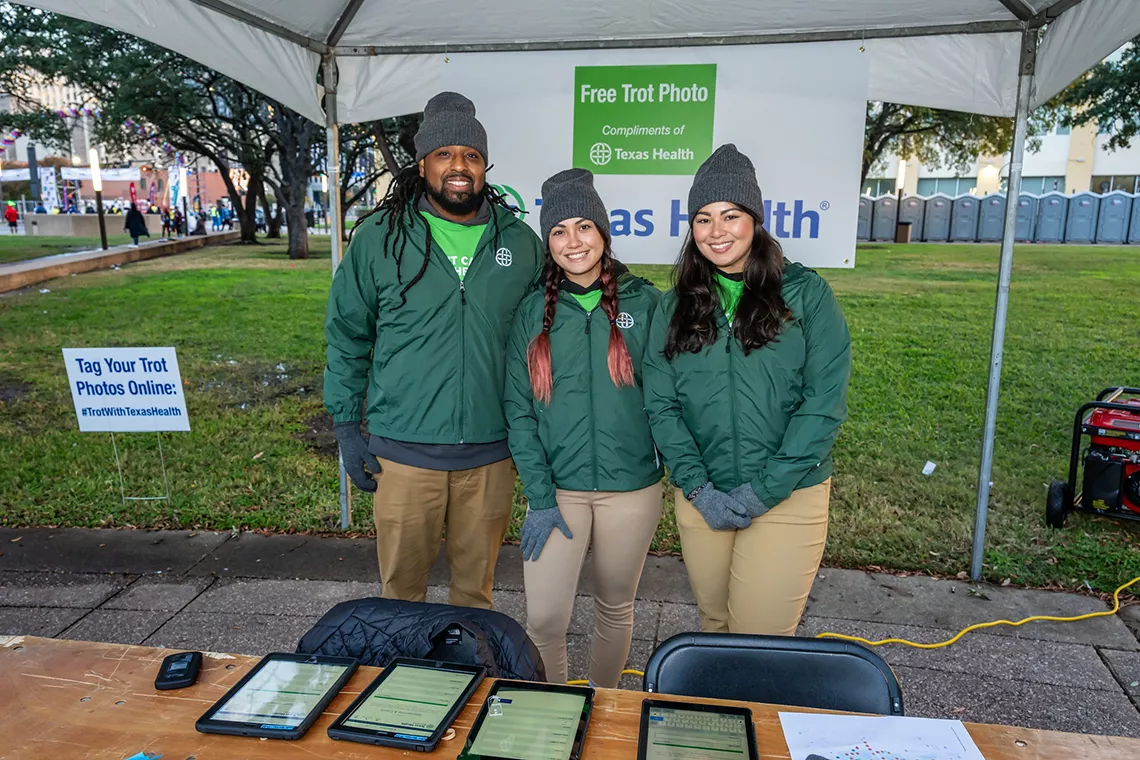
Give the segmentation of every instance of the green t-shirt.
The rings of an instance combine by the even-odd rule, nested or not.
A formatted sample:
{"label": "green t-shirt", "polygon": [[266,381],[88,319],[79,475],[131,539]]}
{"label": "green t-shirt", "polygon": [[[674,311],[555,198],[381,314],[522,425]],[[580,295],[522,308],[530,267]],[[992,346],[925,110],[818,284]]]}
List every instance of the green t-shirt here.
{"label": "green t-shirt", "polygon": [[466,273],[471,264],[479,243],[487,224],[465,225],[449,221],[425,212],[420,213],[430,227],[433,240],[448,257],[452,263],[460,280],[464,279]]}
{"label": "green t-shirt", "polygon": [[744,285],[743,278],[737,279],[724,275],[719,270],[715,273],[720,292],[722,308],[730,324],[732,323],[742,294]]}
{"label": "green t-shirt", "polygon": [[596,308],[600,302],[602,296],[602,292],[599,288],[582,294],[569,293],[582,307],[585,311],[590,312]]}

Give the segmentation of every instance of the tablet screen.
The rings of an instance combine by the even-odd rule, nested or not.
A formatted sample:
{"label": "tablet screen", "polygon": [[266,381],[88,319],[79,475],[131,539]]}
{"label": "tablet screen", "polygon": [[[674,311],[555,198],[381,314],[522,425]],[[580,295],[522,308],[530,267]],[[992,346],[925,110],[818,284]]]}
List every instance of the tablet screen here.
{"label": "tablet screen", "polygon": [[264,666],[235,694],[209,716],[210,720],[247,724],[255,723],[264,728],[294,728],[300,725],[349,667],[341,665],[321,664],[272,659],[265,662]]}
{"label": "tablet screen", "polygon": [[470,748],[470,754],[488,757],[513,758],[517,760],[567,760],[570,756],[586,702],[585,695],[567,693],[501,688],[492,698],[488,712]]}
{"label": "tablet screen", "polygon": [[399,738],[425,741],[429,739],[478,674],[438,668],[426,668],[400,664],[394,668],[364,702],[359,705],[342,723],[342,727],[389,733]]}
{"label": "tablet screen", "polygon": [[740,715],[662,707],[649,707],[646,760],[728,760],[748,757],[748,736],[745,716]]}

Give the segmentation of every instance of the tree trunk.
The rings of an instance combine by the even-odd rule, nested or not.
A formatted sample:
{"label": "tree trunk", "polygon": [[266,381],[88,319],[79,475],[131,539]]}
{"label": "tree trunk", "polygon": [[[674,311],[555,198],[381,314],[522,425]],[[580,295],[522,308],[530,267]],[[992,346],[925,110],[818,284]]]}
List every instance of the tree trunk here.
{"label": "tree trunk", "polygon": [[[220,172],[225,185],[231,206],[240,226],[240,240],[244,243],[256,243],[255,226],[251,223],[247,224],[245,219],[249,204],[245,202],[227,170]],[[255,179],[251,175],[251,182]],[[208,209],[203,208],[203,213]]]}
{"label": "tree trunk", "polygon": [[259,198],[265,216],[267,228],[266,239],[280,239],[282,222],[280,205],[278,204],[276,210],[271,209],[268,199],[265,185],[263,184],[260,191]]}
{"label": "tree trunk", "polygon": [[304,213],[303,200],[301,204],[290,202],[285,205],[290,259],[307,259],[309,255],[309,243],[307,229],[307,224]]}
{"label": "tree trunk", "polygon": [[235,207],[235,212],[237,216],[241,234],[240,240],[244,243],[256,243],[256,221],[257,199],[260,193],[263,181],[261,177],[251,175],[244,200],[243,205]]}

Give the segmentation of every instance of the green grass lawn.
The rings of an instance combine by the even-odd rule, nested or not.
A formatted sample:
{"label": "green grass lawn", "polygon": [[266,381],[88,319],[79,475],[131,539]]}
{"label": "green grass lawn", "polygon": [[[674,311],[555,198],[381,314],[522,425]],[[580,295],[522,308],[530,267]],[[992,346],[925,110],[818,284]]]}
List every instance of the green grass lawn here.
{"label": "green grass lawn", "polygon": [[[6,226],[0,229],[0,264],[8,263],[63,253],[97,249],[101,247],[100,237],[42,236],[12,235],[6,233]],[[121,233],[112,235],[111,230],[116,223],[113,219],[119,219],[123,217],[114,217],[108,219],[108,246],[122,245],[131,242],[130,236]],[[123,227],[119,222],[117,228]]]}
{"label": "green grass lawn", "polygon": [[[324,308],[329,282],[328,239],[314,238],[314,249],[324,257],[290,263],[281,245],[222,247],[49,282],[50,294],[31,292],[0,298],[0,525],[180,527],[337,531],[336,449],[320,399]],[[855,270],[823,271],[841,301],[852,332],[854,357],[849,419],[837,443],[830,537],[826,564],[955,574],[968,567],[998,257],[997,246],[917,245],[863,246]],[[1140,385],[1140,248],[1023,246],[1015,257],[985,576],[1019,583],[1109,590],[1140,572],[1140,532],[1133,526],[1078,515],[1059,533],[1046,527],[1042,516],[1046,483],[1065,474],[1072,415],[1077,406],[1111,384]],[[185,384],[193,432],[162,435],[173,502],[122,502],[109,434],[79,434],[59,350],[64,346],[175,345]],[[162,486],[155,435],[117,435],[127,495],[154,495]],[[358,492],[353,501],[353,525],[362,532],[371,528],[370,501]],[[671,509],[654,544],[659,551],[678,550]],[[633,269],[668,288],[668,266]],[[920,474],[927,459],[938,464],[932,478]]]}

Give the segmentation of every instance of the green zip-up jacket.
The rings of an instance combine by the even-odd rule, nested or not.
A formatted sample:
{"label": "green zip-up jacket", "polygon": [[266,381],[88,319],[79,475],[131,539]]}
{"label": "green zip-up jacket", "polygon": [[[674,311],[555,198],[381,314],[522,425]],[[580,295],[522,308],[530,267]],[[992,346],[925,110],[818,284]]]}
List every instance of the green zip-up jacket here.
{"label": "green zip-up jacket", "polygon": [[427,225],[419,213],[413,214],[398,276],[396,258],[391,249],[385,257],[383,248],[388,222],[363,221],[333,279],[326,315],[327,363],[324,374],[324,401],[335,422],[359,421],[366,391],[369,434],[412,443],[447,444],[495,442],[507,438],[502,401],[506,346],[517,305],[539,277],[543,249],[536,233],[507,210],[492,205],[495,218],[489,222],[462,283],[446,254],[433,242],[423,277],[406,293],[407,303],[400,307],[400,289],[414,278],[423,264]]}
{"label": "green zip-up jacket", "polygon": [[508,441],[531,510],[556,507],[555,488],[578,491],[633,491],[660,481],[663,471],[653,442],[642,392],[642,358],[660,291],[642,279],[627,273],[618,276],[618,323],[634,364],[635,386],[618,388],[612,382],[607,365],[610,325],[600,306],[587,313],[572,295],[561,292],[550,334],[553,386],[549,407],[533,398],[526,354],[531,340],[541,331],[544,308],[544,291],[540,287],[523,299],[513,326],[508,350],[505,404],[509,432]]}
{"label": "green zip-up jacket", "polygon": [[686,494],[708,481],[724,493],[749,482],[760,500],[771,509],[796,490],[824,482],[832,473],[831,449],[847,412],[846,398],[851,366],[850,338],[845,318],[828,284],[813,271],[795,263],[785,262],[783,296],[792,314],[776,341],[746,355],[720,310],[717,341],[698,353],[683,353],[667,361],[663,354],[667,330],[676,306],[676,293],[670,290],[662,298],[653,320],[644,365],[645,402],[656,443],[671,471],[671,480]]}

